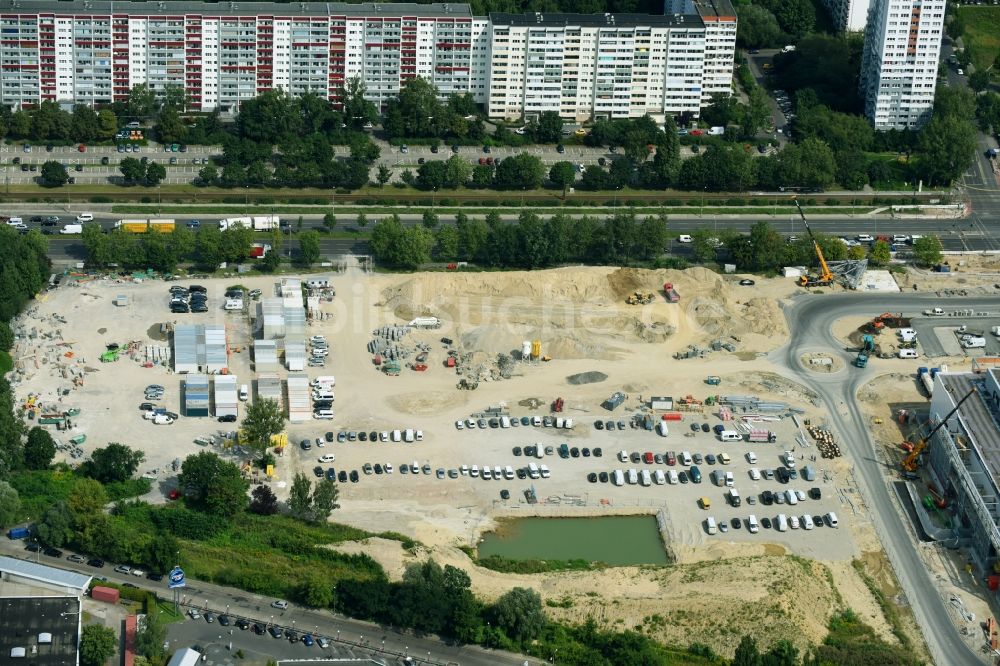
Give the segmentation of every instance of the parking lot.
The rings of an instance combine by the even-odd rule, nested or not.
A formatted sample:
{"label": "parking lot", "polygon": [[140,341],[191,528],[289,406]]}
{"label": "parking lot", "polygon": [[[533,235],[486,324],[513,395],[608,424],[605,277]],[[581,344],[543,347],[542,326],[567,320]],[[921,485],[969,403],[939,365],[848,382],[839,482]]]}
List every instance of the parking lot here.
{"label": "parking lot", "polygon": [[[912,326],[917,332],[923,354],[930,358],[949,356],[966,356],[970,357],[1000,355],[1000,339],[991,333],[994,327],[1000,326],[1000,317],[970,317],[957,314],[955,316],[935,317],[916,317],[912,319]],[[982,332],[986,347],[966,349],[962,346],[960,335]],[[958,330],[963,326],[967,327],[962,331]]]}

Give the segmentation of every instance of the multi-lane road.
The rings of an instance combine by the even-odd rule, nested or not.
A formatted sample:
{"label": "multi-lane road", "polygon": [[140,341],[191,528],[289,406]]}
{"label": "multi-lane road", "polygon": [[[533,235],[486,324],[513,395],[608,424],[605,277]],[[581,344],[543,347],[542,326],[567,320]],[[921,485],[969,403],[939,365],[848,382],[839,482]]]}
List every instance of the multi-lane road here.
{"label": "multi-lane road", "polygon": [[[810,224],[814,231],[853,239],[860,234],[904,234],[939,235],[946,250],[960,251],[979,250],[1000,250],[1000,221],[997,216],[976,216],[964,219],[930,219],[896,218],[884,214],[873,217],[868,216],[846,217],[818,216],[811,219]],[[758,219],[767,219],[785,237],[804,236],[804,229],[797,215],[776,216],[770,215],[715,216],[707,215],[668,216],[671,240],[668,252],[679,254],[687,253],[685,245],[677,241],[678,236],[700,228],[729,229],[746,233]],[[49,236],[50,256],[56,262],[84,260],[84,250],[80,237],[54,234]],[[322,239],[322,253],[325,257],[367,253],[367,241],[362,238],[326,238]],[[182,224],[195,217],[203,224],[215,224],[220,216],[200,216],[193,210],[187,215],[168,215]],[[303,229],[324,229],[322,214],[303,215]],[[122,216],[95,212],[95,221],[108,229]],[[337,216],[337,229],[352,229],[357,215],[341,214]],[[37,215],[60,215],[65,222],[72,222],[74,215],[54,208],[50,210],[38,210]],[[422,215],[402,212],[400,218],[404,225],[422,224]],[[286,239],[285,251],[294,252],[297,245],[294,233]],[[454,214],[440,214],[441,223],[454,223]],[[505,213],[500,218],[506,222],[515,222],[517,213]],[[369,228],[382,215],[369,215]],[[612,214],[607,209],[595,210],[597,215]],[[486,215],[472,210],[471,217]],[[29,223],[29,227],[39,227],[37,223]]]}

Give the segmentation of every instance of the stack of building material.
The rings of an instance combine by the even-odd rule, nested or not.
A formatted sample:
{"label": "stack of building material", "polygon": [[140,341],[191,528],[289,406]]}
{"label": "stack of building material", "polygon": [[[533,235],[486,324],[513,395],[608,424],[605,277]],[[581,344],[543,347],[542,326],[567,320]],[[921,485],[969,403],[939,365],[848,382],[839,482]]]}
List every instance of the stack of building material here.
{"label": "stack of building material", "polygon": [[260,301],[260,306],[259,320],[262,331],[262,335],[263,339],[273,339],[285,336],[285,323],[282,300],[279,298],[265,298]]}
{"label": "stack of building material", "polygon": [[189,417],[205,417],[209,415],[209,380],[206,374],[187,374],[185,379],[184,396],[184,414]]}
{"label": "stack of building material", "polygon": [[235,375],[220,375],[215,378],[214,385],[215,413],[216,417],[227,416],[238,416],[238,404],[237,379]]}
{"label": "stack of building material", "polygon": [[305,340],[301,338],[285,340],[285,362],[286,366],[289,371],[298,372],[304,371],[306,362],[306,345]]}
{"label": "stack of building material", "polygon": [[310,420],[312,415],[309,379],[305,373],[289,373],[287,380],[288,404],[288,411],[289,421],[293,423],[302,423]]}
{"label": "stack of building material", "polygon": [[269,373],[263,373],[258,375],[257,392],[258,400],[268,399],[273,400],[281,406],[283,405],[283,399],[281,381],[277,374]]}
{"label": "stack of building material", "polygon": [[277,345],[276,340],[257,340],[254,344],[254,352],[255,370],[258,372],[276,372],[279,368]]}

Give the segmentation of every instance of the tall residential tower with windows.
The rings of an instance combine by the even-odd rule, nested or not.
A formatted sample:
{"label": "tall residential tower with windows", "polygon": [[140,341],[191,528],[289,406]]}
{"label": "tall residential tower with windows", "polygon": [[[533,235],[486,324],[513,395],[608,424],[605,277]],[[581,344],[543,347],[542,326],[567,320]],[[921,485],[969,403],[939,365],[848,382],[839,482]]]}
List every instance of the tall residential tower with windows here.
{"label": "tall residential tower with windows", "polygon": [[946,0],[872,0],[866,29],[860,80],[860,92],[865,101],[865,115],[877,130],[919,128],[929,120],[933,106],[945,11]]}

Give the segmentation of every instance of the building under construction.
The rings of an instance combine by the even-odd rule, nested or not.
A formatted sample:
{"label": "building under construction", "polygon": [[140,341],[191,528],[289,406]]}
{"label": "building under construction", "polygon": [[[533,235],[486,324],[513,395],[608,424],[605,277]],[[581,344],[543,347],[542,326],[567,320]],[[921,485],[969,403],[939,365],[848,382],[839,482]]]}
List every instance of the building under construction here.
{"label": "building under construction", "polygon": [[[925,468],[940,495],[936,503],[939,515],[951,520],[951,534],[948,540],[967,549],[971,559],[982,575],[1000,574],[1000,459],[1000,367],[987,363],[988,359],[980,359],[983,363],[974,363],[972,373],[953,373],[939,372],[936,376],[930,411],[930,427],[948,417],[946,424],[935,432],[924,454]],[[990,580],[994,592],[1000,585],[1000,578]]]}

